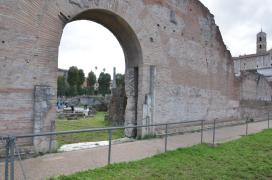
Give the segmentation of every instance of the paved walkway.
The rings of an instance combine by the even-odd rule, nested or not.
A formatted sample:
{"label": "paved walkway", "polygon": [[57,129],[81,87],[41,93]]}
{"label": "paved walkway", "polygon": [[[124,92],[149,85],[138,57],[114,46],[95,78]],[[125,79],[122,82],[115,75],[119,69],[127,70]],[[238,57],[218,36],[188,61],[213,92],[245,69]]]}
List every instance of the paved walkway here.
{"label": "paved walkway", "polygon": [[[53,176],[65,174],[66,175],[76,172],[101,167],[107,165],[108,146],[104,146],[87,150],[69,152],[45,155],[45,156],[24,160],[22,162],[28,180],[36,180],[45,179]],[[164,152],[164,139],[152,139],[150,140],[145,140],[112,145],[112,161],[113,163],[137,160],[152,156]],[[189,133],[183,135],[169,136],[168,141],[168,150],[174,150],[178,148],[191,146],[200,143],[200,133]],[[224,142],[240,138],[242,134],[245,135],[246,130],[245,125],[241,125],[237,126],[220,128],[216,130],[216,142]],[[267,128],[267,122],[250,123],[248,130],[249,134],[255,133]],[[15,179],[19,180],[23,179],[22,172],[18,162],[15,162]],[[204,143],[212,143],[212,130],[204,131]],[[0,166],[0,179],[3,179],[4,168],[2,163]]]}

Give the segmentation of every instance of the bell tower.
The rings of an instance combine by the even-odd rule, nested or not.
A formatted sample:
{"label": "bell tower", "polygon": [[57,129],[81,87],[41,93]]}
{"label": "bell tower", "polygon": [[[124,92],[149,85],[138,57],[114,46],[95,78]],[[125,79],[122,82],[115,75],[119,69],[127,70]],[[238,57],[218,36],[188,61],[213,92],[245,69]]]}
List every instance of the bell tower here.
{"label": "bell tower", "polygon": [[266,33],[261,30],[262,31],[258,33],[257,36],[257,54],[259,54],[266,53],[267,51],[267,42],[266,37],[267,39],[266,35],[267,37]]}

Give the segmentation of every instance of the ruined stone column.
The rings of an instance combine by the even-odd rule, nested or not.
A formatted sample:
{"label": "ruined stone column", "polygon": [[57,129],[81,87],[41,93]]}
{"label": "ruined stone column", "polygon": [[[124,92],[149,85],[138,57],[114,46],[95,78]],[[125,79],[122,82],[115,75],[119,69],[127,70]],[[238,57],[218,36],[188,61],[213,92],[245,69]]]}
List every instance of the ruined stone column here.
{"label": "ruined stone column", "polygon": [[[125,126],[130,126],[137,125],[137,79],[138,73],[136,69],[137,68],[131,67],[133,68],[127,68],[125,78],[125,89],[127,97],[127,105],[125,113]],[[128,137],[135,137],[136,135],[136,129],[126,129],[125,131],[125,135]]]}
{"label": "ruined stone column", "polygon": [[113,71],[113,76],[112,89],[115,89],[117,87],[116,80],[116,69],[114,66]]}
{"label": "ruined stone column", "polygon": [[[149,80],[148,84],[149,88],[149,93],[145,95],[145,100],[143,106],[143,120],[142,124],[145,125],[149,125],[154,124],[154,120],[155,102],[155,82],[156,70],[155,66],[151,66],[147,69],[149,69]],[[149,135],[153,135],[155,132],[155,127],[145,127],[147,128],[142,128],[141,136]]]}
{"label": "ruined stone column", "polygon": [[[39,86],[35,86],[34,93],[34,128],[33,133],[36,134],[44,132],[50,130],[47,128],[49,124],[46,120],[48,114],[51,108],[55,108],[53,107],[54,105],[50,102],[53,98],[54,94],[52,89],[53,88],[49,86],[37,85]],[[49,137],[34,137],[33,140],[33,144],[36,152],[47,152],[49,147]]]}

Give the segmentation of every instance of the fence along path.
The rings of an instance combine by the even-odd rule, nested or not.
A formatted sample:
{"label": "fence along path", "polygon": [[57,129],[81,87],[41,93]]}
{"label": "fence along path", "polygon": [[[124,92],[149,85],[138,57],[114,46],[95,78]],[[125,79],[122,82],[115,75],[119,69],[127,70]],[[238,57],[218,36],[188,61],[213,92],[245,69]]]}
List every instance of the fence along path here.
{"label": "fence along path", "polygon": [[[25,172],[26,179],[33,180],[45,179],[49,177],[61,175],[68,175],[77,172],[100,167],[107,165],[108,161],[108,146],[107,146],[84,150],[52,154],[50,154],[35,158],[23,160],[20,165],[20,161],[15,161],[15,175],[14,179],[24,179],[24,175],[21,167],[22,165]],[[165,145],[167,145],[167,150],[174,150],[178,148],[187,147],[201,143],[201,130],[200,132],[188,133],[181,135],[169,136],[166,138],[151,139],[112,145],[111,152],[111,162],[114,163],[138,160],[165,152]],[[203,133],[203,143],[214,143],[224,142],[240,138],[243,135],[256,133],[268,128],[269,123],[266,121],[261,121],[259,122],[255,122],[234,126],[206,129]],[[0,179],[4,179],[5,165],[4,163],[0,163]]]}

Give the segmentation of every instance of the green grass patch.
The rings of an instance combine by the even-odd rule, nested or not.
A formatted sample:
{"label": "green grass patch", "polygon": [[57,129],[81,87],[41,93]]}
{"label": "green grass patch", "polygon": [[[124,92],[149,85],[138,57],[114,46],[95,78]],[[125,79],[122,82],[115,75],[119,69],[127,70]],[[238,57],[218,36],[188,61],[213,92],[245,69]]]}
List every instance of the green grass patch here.
{"label": "green grass patch", "polygon": [[193,179],[216,179],[220,180],[229,179],[272,179],[272,130],[266,130],[263,132],[242,138],[238,140],[222,144],[214,148],[204,144],[169,152],[142,160],[128,163],[124,163],[114,164],[106,167],[79,173],[69,176],[63,176],[55,178],[51,180],[71,180],[108,179],[141,180],[145,179],[152,180],[177,179],[175,180],[186,179],[190,180]]}
{"label": "green grass patch", "polygon": [[[93,128],[108,127],[110,126],[109,122],[104,120],[105,112],[97,112],[96,116],[91,118],[82,118],[78,120],[69,120],[57,119],[56,124],[56,132],[72,130],[88,129]],[[57,135],[56,139],[59,146],[66,144],[76,143],[81,142],[91,142],[107,140],[108,138],[108,133],[109,132],[106,131],[102,132],[82,133],[75,134],[59,135]],[[116,139],[124,137],[124,131],[122,130],[115,130],[112,135],[113,139]]]}

